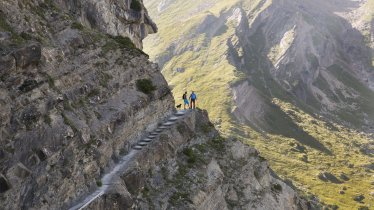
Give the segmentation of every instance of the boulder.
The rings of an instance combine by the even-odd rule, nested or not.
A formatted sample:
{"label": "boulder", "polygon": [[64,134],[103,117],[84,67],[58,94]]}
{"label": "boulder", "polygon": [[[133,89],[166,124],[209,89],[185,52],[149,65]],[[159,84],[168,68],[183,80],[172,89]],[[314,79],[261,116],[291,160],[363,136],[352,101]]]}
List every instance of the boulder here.
{"label": "boulder", "polygon": [[362,202],[365,198],[365,196],[363,195],[357,195],[353,197],[353,201],[354,200],[358,202]]}
{"label": "boulder", "polygon": [[26,166],[19,162],[8,171],[7,175],[12,181],[11,177],[16,178],[23,179],[27,177],[32,173]]}
{"label": "boulder", "polygon": [[30,65],[35,64],[33,65],[38,64],[41,58],[41,46],[38,44],[32,44],[30,45],[20,49],[15,50],[12,54],[15,58],[17,67],[22,68],[24,68]]}
{"label": "boulder", "polygon": [[4,158],[5,158],[5,153],[1,148],[0,150],[0,160]]}
{"label": "boulder", "polygon": [[11,33],[9,32],[0,32],[0,41],[5,41],[10,39],[11,37]]}
{"label": "boulder", "polygon": [[345,181],[349,181],[350,179],[348,176],[343,173],[340,174],[340,179],[344,180]]}
{"label": "boulder", "polygon": [[0,194],[5,192],[9,190],[10,189],[10,185],[8,181],[5,176],[4,177],[1,173],[0,175]]}
{"label": "boulder", "polygon": [[326,182],[331,182],[336,184],[340,184],[343,182],[341,181],[337,178],[337,177],[332,174],[328,172],[321,172],[318,176],[319,179]]}
{"label": "boulder", "polygon": [[123,179],[128,190],[131,194],[137,194],[144,186],[145,182],[145,178],[143,173],[139,170],[134,170],[127,174],[121,177]]}
{"label": "boulder", "polygon": [[16,66],[16,61],[14,57],[10,55],[3,55],[5,56],[0,56],[0,77],[2,77],[13,70],[15,70]]}

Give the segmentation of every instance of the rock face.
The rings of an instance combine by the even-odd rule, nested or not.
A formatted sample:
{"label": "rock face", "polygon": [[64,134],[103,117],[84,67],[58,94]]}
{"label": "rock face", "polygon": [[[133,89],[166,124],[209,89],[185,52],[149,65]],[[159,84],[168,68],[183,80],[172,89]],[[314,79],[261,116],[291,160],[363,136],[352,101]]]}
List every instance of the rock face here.
{"label": "rock face", "polygon": [[[141,41],[148,33],[155,32],[156,28],[148,17],[145,9],[141,2],[135,5],[129,1],[38,1],[0,1],[0,8],[0,197],[1,209],[59,209],[73,201],[81,195],[90,191],[91,187],[97,185],[96,181],[105,170],[110,167],[120,154],[127,151],[139,136],[156,126],[157,122],[174,111],[174,102],[167,84],[156,65],[148,61],[148,56],[135,47],[141,47]],[[144,89],[136,85],[141,78],[154,88],[146,94],[138,90]]]}
{"label": "rock face", "polygon": [[90,205],[88,209],[101,209],[110,207],[110,209],[122,209],[126,207],[134,209],[198,209],[205,210],[228,209],[308,209],[312,207],[299,197],[293,189],[282,181],[272,175],[267,163],[258,153],[255,149],[249,147],[236,140],[226,140],[222,139],[209,121],[206,112],[197,111],[189,114],[181,121],[169,129],[165,131],[146,148],[142,150],[136,159],[113,188],[106,194]]}
{"label": "rock face", "polygon": [[[118,0],[112,1],[97,1],[93,0],[75,1],[65,0],[49,1],[37,0],[30,4],[19,1],[20,3],[12,1],[3,1],[0,8],[4,8],[2,15],[7,17],[7,21],[11,22],[16,32],[34,33],[38,34],[49,33],[42,28],[39,21],[46,24],[58,21],[55,27],[61,30],[72,20],[76,21],[86,27],[93,29],[97,29],[113,36],[120,36],[129,37],[138,48],[142,48],[142,41],[148,34],[157,32],[157,27],[150,18],[141,0],[128,0],[122,1]],[[69,18],[63,20],[58,20],[62,14]],[[44,29],[49,28],[48,24]]]}

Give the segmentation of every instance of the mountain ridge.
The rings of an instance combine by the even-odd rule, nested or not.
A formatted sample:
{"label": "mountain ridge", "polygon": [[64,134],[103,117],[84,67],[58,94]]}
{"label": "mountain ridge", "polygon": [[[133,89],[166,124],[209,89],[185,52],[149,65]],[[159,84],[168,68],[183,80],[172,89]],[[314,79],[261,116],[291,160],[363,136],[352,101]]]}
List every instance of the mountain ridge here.
{"label": "mountain ridge", "polygon": [[[155,22],[160,25],[158,34],[147,38],[145,42],[145,51],[149,53],[152,60],[159,62],[163,74],[173,89],[174,98],[178,102],[182,92],[195,90],[199,96],[199,106],[209,111],[212,120],[218,130],[225,136],[234,136],[256,147],[270,162],[271,167],[284,178],[290,179],[307,194],[318,196],[325,203],[347,209],[371,206],[371,170],[364,165],[373,161],[373,149],[374,101],[372,86],[373,82],[373,44],[371,1],[265,1],[196,1],[192,2],[172,1],[162,1],[162,8],[159,12],[156,7],[161,1],[145,1]],[[339,185],[327,183],[317,177],[325,172],[351,174],[351,181],[345,181]],[[365,194],[367,199],[364,204],[357,203],[353,198],[356,194]],[[345,191],[340,194],[339,186],[353,189],[349,192]],[[326,184],[329,193],[325,192],[319,186]],[[358,187],[359,181],[360,177],[366,177]],[[335,134],[337,126],[342,135]],[[335,133],[330,138],[328,133]],[[170,25],[162,25],[166,21]],[[353,168],[346,167],[354,164]]]}

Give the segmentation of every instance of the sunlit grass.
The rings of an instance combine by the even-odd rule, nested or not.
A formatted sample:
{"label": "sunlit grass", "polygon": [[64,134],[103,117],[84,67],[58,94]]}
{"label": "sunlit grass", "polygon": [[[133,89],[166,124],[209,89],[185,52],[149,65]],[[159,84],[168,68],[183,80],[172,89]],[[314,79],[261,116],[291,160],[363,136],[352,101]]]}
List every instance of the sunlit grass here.
{"label": "sunlit grass", "polygon": [[[268,159],[272,168],[282,177],[292,180],[295,185],[306,193],[310,193],[318,196],[322,202],[332,205],[338,205],[342,209],[356,209],[361,206],[374,207],[374,202],[373,197],[369,194],[374,190],[371,184],[374,180],[372,176],[372,172],[366,170],[363,166],[368,164],[373,163],[374,159],[360,152],[360,145],[364,145],[374,140],[372,137],[344,127],[336,124],[331,124],[333,128],[328,126],[322,119],[315,118],[292,105],[274,98],[273,103],[278,106],[294,120],[305,131],[323,144],[332,151],[333,155],[327,155],[317,150],[306,146],[307,149],[305,153],[297,152],[291,150],[297,142],[296,140],[274,135],[267,135],[267,138],[245,126],[241,128],[249,134],[250,138],[244,138],[244,141],[256,147],[266,159]],[[348,175],[350,179],[342,184],[336,184],[329,182],[323,182],[317,177],[319,173],[325,171],[329,172],[338,177],[342,173]],[[361,194],[366,197],[363,204],[354,201],[353,196]],[[308,163],[304,162],[301,157],[305,155],[308,157]],[[348,187],[344,194],[339,193],[343,187]],[[353,168],[348,167],[353,163]]]}

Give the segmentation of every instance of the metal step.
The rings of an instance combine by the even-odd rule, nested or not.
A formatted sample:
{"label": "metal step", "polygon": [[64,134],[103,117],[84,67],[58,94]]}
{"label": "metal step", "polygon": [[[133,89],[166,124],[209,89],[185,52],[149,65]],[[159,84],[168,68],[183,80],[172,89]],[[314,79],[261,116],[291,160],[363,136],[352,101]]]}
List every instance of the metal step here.
{"label": "metal step", "polygon": [[186,114],[187,110],[181,110],[177,112],[176,111],[175,116],[182,116]]}
{"label": "metal step", "polygon": [[169,121],[163,124],[165,126],[170,126],[175,124],[175,122],[171,122]]}
{"label": "metal step", "polygon": [[146,139],[142,139],[141,142],[151,142],[153,140],[149,138],[144,138]]}
{"label": "metal step", "polygon": [[149,144],[146,142],[138,142],[137,146],[138,145],[141,146],[145,146]]}
{"label": "metal step", "polygon": [[136,150],[141,150],[142,148],[142,146],[137,145],[132,148]]}
{"label": "metal step", "polygon": [[179,118],[174,116],[172,117],[171,117],[167,120],[170,121],[177,121],[178,119]]}

